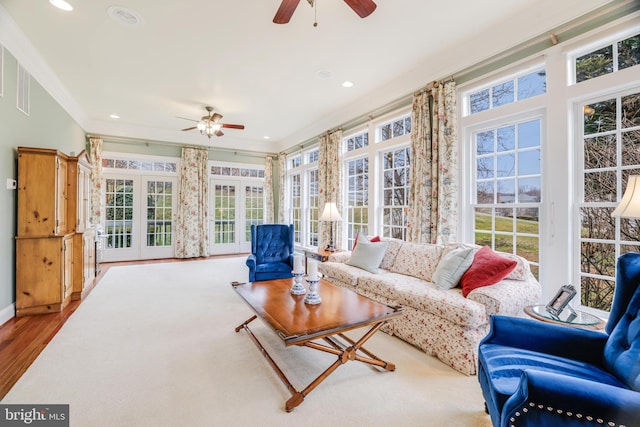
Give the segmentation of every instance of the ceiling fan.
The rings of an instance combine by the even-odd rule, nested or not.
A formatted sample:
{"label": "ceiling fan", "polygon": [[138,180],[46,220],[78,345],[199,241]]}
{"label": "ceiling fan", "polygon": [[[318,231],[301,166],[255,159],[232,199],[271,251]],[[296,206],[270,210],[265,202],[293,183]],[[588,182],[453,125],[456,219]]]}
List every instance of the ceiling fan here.
{"label": "ceiling fan", "polygon": [[[283,24],[288,23],[292,16],[300,1],[301,0],[282,0],[279,8],[273,20],[274,23],[279,24]],[[372,0],[344,0],[354,12],[362,18],[369,16],[377,7],[376,3]],[[307,0],[312,7],[315,0]]]}
{"label": "ceiling fan", "polygon": [[222,123],[220,121],[223,116],[218,113],[213,113],[213,107],[207,105],[205,108],[209,115],[202,116],[200,120],[189,119],[182,117],[178,117],[180,118],[197,122],[198,125],[183,129],[181,131],[189,131],[194,129],[198,129],[202,135],[206,135],[210,139],[214,135],[219,137],[225,134],[221,130],[222,128],[239,129],[244,129],[245,125]]}

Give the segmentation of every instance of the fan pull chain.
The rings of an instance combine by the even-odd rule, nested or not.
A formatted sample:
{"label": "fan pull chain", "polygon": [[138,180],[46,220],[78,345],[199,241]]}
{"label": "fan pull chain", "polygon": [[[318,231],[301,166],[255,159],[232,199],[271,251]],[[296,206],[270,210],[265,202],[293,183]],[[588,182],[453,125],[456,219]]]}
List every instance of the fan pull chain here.
{"label": "fan pull chain", "polygon": [[318,26],[317,19],[317,1],[318,0],[314,1],[314,22],[313,26],[316,27]]}

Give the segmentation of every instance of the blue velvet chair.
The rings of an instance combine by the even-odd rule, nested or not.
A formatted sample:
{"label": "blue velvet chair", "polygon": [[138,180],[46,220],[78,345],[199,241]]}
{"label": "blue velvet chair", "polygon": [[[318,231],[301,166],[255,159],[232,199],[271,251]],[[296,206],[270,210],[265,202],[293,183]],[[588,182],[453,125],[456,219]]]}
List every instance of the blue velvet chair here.
{"label": "blue velvet chair", "polygon": [[611,312],[604,332],[574,328],[535,320],[502,316],[491,316],[489,334],[480,342],[478,377],[488,412],[494,427],[521,426],[617,426],[640,426],[640,253],[628,253],[617,259],[616,288]]}
{"label": "blue velvet chair", "polygon": [[251,249],[251,253],[246,260],[246,264],[249,268],[249,281],[252,282],[292,277],[294,246],[293,240],[294,236],[294,228],[293,224],[289,225],[275,224],[265,224],[261,225],[252,225],[251,230],[251,236],[252,242]]}

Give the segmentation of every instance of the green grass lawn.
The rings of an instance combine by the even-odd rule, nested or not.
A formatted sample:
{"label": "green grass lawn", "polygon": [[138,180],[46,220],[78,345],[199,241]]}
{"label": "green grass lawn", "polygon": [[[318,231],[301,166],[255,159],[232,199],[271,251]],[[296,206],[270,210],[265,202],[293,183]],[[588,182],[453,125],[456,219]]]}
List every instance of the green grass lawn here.
{"label": "green grass lawn", "polygon": [[[539,225],[538,221],[520,219],[516,219],[515,223],[517,254],[533,262],[539,262],[539,240],[537,236],[539,232]],[[496,216],[495,219],[495,249],[499,251],[508,252],[513,252],[513,240],[514,222],[513,218]],[[483,231],[478,231],[475,235],[476,243],[482,245],[491,245],[492,216],[488,214],[476,213],[475,220],[475,229]],[[530,234],[536,237],[523,235],[519,234]]]}

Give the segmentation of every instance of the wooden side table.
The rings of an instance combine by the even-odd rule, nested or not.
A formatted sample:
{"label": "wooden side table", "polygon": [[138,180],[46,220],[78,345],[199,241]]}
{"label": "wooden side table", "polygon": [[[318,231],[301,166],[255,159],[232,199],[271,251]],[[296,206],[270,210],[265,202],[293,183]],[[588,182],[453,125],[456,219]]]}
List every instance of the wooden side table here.
{"label": "wooden side table", "polygon": [[605,322],[601,319],[591,314],[578,310],[573,309],[573,313],[569,310],[565,310],[557,317],[546,311],[546,305],[532,305],[524,308],[524,312],[531,317],[535,319],[547,322],[588,329],[601,330],[605,328]]}

